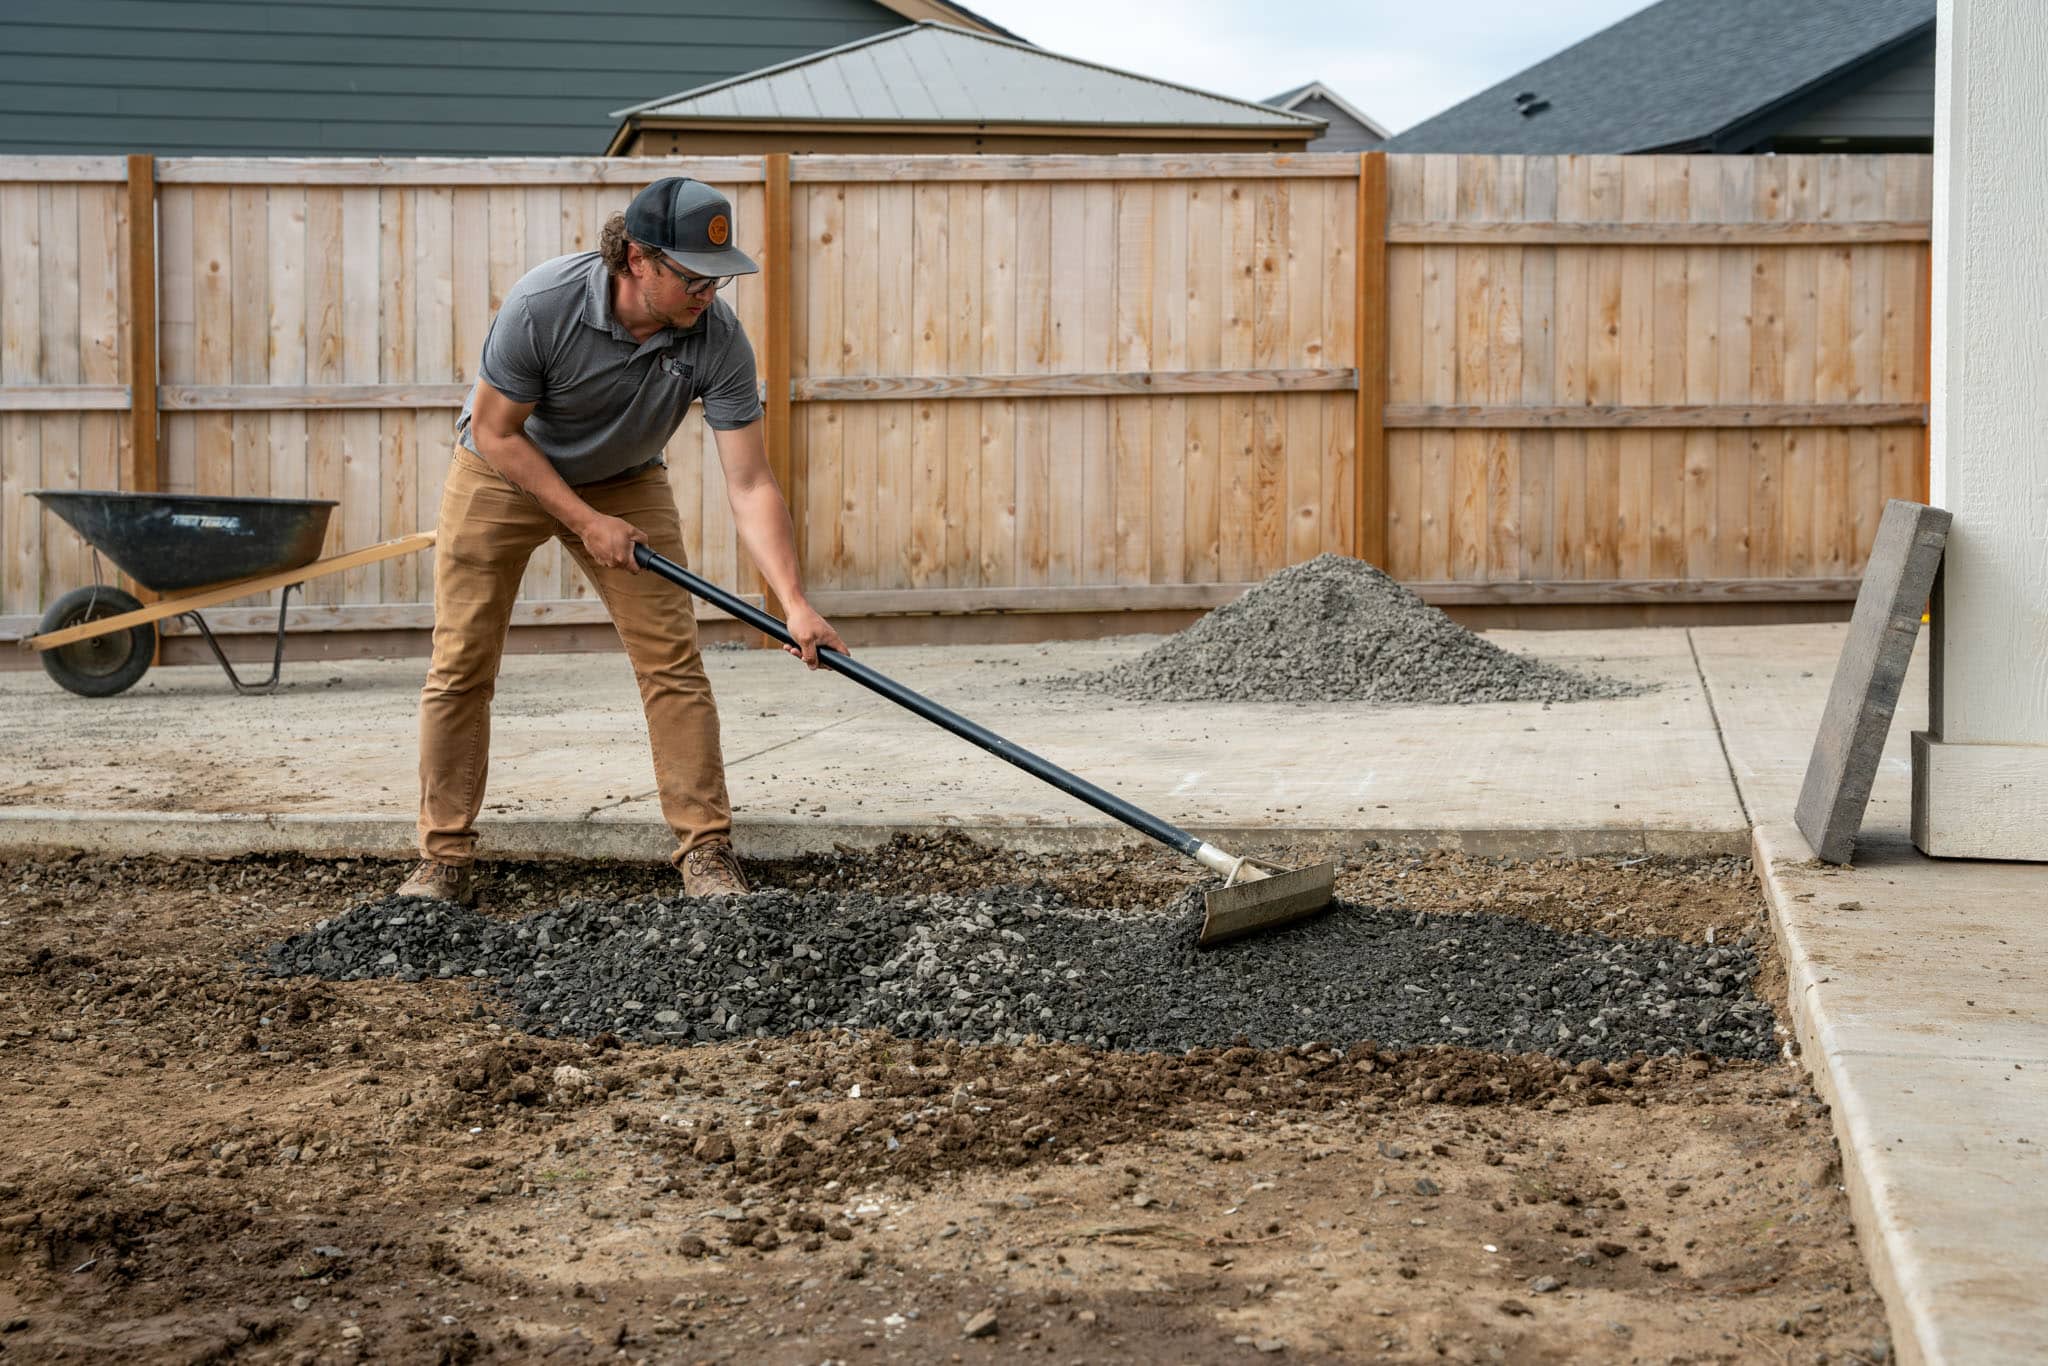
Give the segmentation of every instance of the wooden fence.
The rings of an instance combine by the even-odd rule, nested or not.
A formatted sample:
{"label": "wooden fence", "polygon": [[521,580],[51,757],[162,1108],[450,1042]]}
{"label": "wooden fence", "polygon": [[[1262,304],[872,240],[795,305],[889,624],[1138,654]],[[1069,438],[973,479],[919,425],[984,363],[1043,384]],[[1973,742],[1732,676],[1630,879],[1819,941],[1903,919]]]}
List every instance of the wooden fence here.
{"label": "wooden fence", "polygon": [[[734,198],[737,242],[766,266],[729,294],[761,358],[771,453],[797,516],[808,584],[829,612],[1117,609],[1210,606],[1282,566],[1327,550],[1363,555],[1446,603],[1804,600],[1850,597],[1885,497],[1921,496],[1927,395],[1928,157],[1367,157],[762,157],[707,160],[387,161],[0,158],[0,628],[20,631],[45,602],[90,576],[83,547],[24,494],[46,485],[337,497],[330,550],[430,526],[458,407],[495,308],[522,271],[555,254],[592,248],[604,217],[657,174],[696,174]],[[422,556],[315,582],[296,624],[309,629],[418,627],[430,622],[431,565]],[[745,584],[709,431],[693,415],[668,452],[693,559],[715,578]],[[591,622],[603,616],[567,559],[551,546],[534,559],[516,622]]]}

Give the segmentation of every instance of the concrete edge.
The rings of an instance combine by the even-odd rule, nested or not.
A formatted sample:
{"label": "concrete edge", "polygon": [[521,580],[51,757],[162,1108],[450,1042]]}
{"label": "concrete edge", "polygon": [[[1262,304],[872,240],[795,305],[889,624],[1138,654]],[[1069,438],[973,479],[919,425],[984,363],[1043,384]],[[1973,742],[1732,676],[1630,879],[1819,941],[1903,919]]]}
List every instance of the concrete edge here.
{"label": "concrete edge", "polygon": [[[0,853],[35,854],[81,852],[107,855],[223,858],[259,854],[409,858],[416,853],[412,818],[373,815],[75,811],[39,808],[0,808]],[[1359,851],[1370,841],[1399,848],[1456,850],[1483,857],[1696,856],[1748,855],[1752,844],[1747,831],[1630,827],[1522,828],[1195,826],[1193,833],[1228,850],[1250,852],[1278,845],[1330,856]],[[1143,836],[1108,821],[1033,824],[996,822],[853,822],[769,817],[736,821],[734,843],[747,858],[785,858],[832,851],[835,847],[872,848],[900,834],[961,833],[988,845],[1027,854],[1124,848],[1143,843]],[[651,820],[576,820],[500,817],[483,826],[483,853],[496,858],[666,862],[674,846],[666,826]]]}
{"label": "concrete edge", "polygon": [[1832,1046],[1821,986],[1829,977],[1808,958],[1802,938],[1788,920],[1791,892],[1777,874],[1776,862],[1804,862],[1814,855],[1797,827],[1759,824],[1754,831],[1752,858],[1765,893],[1786,974],[1787,1006],[1802,1062],[1818,1094],[1828,1105],[1842,1160],[1843,1179],[1864,1260],[1886,1310],[1895,1359],[1910,1366],[1941,1360],[1925,1294],[1920,1293],[1902,1228],[1891,1205],[1878,1194],[1880,1179],[1872,1159],[1883,1148],[1872,1135],[1872,1117],[1843,1073],[1847,1065]]}

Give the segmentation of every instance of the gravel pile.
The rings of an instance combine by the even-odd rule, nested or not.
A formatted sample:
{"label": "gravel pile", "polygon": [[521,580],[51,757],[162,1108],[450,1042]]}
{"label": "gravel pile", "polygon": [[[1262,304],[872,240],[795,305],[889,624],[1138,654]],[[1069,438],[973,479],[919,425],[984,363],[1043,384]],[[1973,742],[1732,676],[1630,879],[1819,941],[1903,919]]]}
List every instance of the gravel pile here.
{"label": "gravel pile", "polygon": [[840,1027],[978,1042],[1060,1041],[1115,1049],[1175,1051],[1245,1038],[1257,1046],[1370,1039],[1393,1048],[1445,1043],[1579,1059],[1676,1052],[1755,1058],[1772,1056],[1772,1013],[1747,990],[1757,964],[1748,948],[1561,933],[1511,916],[1395,912],[1340,902],[1321,918],[1203,953],[1192,947],[1202,911],[1192,893],[1159,912],[1102,911],[1068,905],[1048,889],[1007,886],[968,896],[766,891],[734,902],[678,899],[572,903],[515,921],[494,921],[464,907],[392,899],[362,906],[269,949],[262,962],[276,976],[485,979],[514,1004],[520,1027],[537,1034],[587,1036],[607,1031],[647,1041],[685,1043]]}
{"label": "gravel pile", "polygon": [[1461,626],[1368,563],[1333,553],[1281,571],[1135,659],[1096,673],[1046,680],[1053,685],[1141,701],[1262,701],[1463,704],[1520,701],[1563,702],[1636,695],[1642,687],[1610,678],[1582,674],[1502,649]]}

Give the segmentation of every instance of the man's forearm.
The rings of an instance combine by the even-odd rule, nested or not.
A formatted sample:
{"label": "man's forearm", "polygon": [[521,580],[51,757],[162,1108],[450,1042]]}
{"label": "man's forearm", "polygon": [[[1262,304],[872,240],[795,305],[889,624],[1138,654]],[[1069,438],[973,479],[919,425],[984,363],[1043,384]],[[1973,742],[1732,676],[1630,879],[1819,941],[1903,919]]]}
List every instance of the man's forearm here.
{"label": "man's forearm", "polygon": [[505,478],[534,497],[543,509],[571,531],[581,535],[585,523],[595,512],[558,473],[552,464],[523,432],[509,435],[473,430],[479,455]]}
{"label": "man's forearm", "polygon": [[738,537],[770,590],[785,609],[805,601],[800,576],[792,520],[785,500],[771,480],[744,491],[735,490],[730,498]]}

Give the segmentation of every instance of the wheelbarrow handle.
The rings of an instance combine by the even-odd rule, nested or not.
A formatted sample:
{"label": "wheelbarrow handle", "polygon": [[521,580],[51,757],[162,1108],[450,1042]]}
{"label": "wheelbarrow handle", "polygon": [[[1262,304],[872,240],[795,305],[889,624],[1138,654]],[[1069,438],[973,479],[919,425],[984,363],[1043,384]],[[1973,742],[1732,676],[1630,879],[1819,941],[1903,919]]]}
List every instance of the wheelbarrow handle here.
{"label": "wheelbarrow handle", "polygon": [[[821,646],[816,653],[822,665],[1152,838],[1190,857],[1198,857],[1205,843],[1193,835],[1021,747],[841,652]],[[634,545],[635,562],[791,649],[799,646],[783,621],[713,584],[642,544]]]}

